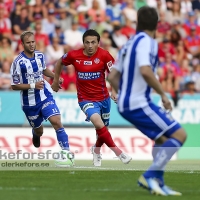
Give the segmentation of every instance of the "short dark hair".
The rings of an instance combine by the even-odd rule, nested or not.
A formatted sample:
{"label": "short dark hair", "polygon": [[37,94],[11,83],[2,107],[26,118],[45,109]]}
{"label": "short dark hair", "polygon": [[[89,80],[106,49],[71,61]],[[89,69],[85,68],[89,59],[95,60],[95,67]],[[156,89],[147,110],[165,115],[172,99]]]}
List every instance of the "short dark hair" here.
{"label": "short dark hair", "polygon": [[30,31],[25,31],[21,34],[20,38],[23,44],[24,43],[24,39],[27,35],[28,36],[34,35],[34,33]]}
{"label": "short dark hair", "polygon": [[147,30],[151,31],[156,30],[158,21],[158,15],[157,11],[153,8],[148,6],[144,6],[140,8],[137,13],[137,31],[142,31]]}
{"label": "short dark hair", "polygon": [[96,36],[97,38],[98,43],[100,40],[100,36],[98,32],[92,29],[87,30],[85,33],[84,32],[82,39],[84,44],[84,39],[88,36]]}

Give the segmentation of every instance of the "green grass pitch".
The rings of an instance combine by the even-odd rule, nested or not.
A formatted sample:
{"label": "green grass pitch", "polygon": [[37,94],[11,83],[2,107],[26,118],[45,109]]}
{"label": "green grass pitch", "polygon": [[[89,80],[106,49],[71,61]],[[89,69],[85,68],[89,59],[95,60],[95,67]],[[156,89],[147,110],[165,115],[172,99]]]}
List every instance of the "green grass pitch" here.
{"label": "green grass pitch", "polygon": [[[165,180],[168,185],[177,190],[183,193],[183,197],[175,197],[171,196],[163,197],[151,195],[148,191],[138,187],[136,183],[138,178],[151,162],[147,161],[133,161],[128,165],[124,165],[119,161],[105,161],[103,160],[101,169],[93,167],[91,161],[76,161],[76,166],[69,168],[55,168],[52,161],[45,161],[50,165],[47,167],[40,167],[36,168],[32,167],[18,168],[4,168],[0,167],[0,199],[13,200],[59,200],[63,199],[70,200],[113,200],[117,199],[124,200],[135,199],[133,200],[164,199],[175,199],[188,200],[190,199],[195,200],[200,199],[200,161],[173,161],[168,165],[166,174],[165,175]],[[26,161],[29,162],[39,162],[37,161]],[[7,162],[1,160],[0,163]]]}

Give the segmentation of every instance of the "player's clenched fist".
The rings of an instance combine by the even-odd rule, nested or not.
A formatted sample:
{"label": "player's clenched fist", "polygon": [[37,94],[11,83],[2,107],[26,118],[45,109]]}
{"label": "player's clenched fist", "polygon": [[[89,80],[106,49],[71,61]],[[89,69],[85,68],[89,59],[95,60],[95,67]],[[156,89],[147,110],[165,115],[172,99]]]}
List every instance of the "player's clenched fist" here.
{"label": "player's clenched fist", "polygon": [[37,89],[42,90],[44,87],[44,81],[38,81],[40,82],[36,82],[35,85],[35,89]]}
{"label": "player's clenched fist", "polygon": [[60,88],[60,86],[58,82],[53,81],[53,82],[51,86],[51,88],[54,90],[52,91],[58,92],[58,91]]}

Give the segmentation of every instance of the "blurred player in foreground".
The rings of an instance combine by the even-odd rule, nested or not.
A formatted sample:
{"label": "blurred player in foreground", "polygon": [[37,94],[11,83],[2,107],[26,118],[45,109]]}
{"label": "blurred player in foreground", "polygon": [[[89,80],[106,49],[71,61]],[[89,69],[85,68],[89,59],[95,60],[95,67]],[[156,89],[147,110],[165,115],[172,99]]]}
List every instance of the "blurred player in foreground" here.
{"label": "blurred player in foreground", "polygon": [[163,177],[165,166],[171,158],[178,150],[182,146],[186,139],[186,134],[177,121],[174,120],[169,113],[151,102],[150,93],[152,87],[160,96],[166,110],[171,111],[172,109],[171,104],[164,92],[159,82],[154,75],[158,61],[158,46],[154,38],[158,20],[158,16],[156,11],[154,8],[146,7],[142,7],[138,12],[137,34],[127,42],[127,43],[119,53],[118,58],[108,78],[115,91],[118,92],[118,110],[123,117],[130,122],[144,134],[151,139],[161,143],[159,146],[153,148],[153,155],[154,159],[152,164],[146,172],[139,178],[138,182],[139,186],[149,189],[152,193],[165,196],[168,195],[181,195],[181,193],[174,191],[165,185]]}
{"label": "blurred player in foreground", "polygon": [[104,143],[113,150],[116,155],[122,162],[126,164],[130,162],[131,158],[130,156],[122,152],[115,144],[107,127],[109,124],[111,101],[106,85],[105,78],[105,72],[110,70],[114,61],[113,57],[109,53],[109,52],[98,47],[100,39],[100,35],[94,30],[87,30],[83,36],[83,41],[84,49],[74,50],[67,53],[61,58],[58,61],[55,68],[55,77],[52,85],[52,89],[57,92],[59,89],[59,78],[63,65],[68,65],[72,64],[75,68],[77,80],[77,93],[78,97],[79,105],[82,110],[87,116],[86,121],[91,121],[96,129],[97,139],[95,146],[91,148],[93,155],[93,162],[94,166],[101,166],[101,159],[100,148]]}
{"label": "blurred player in foreground", "polygon": [[[43,74],[48,77],[54,78],[54,73],[47,69],[46,66],[43,53],[35,50],[36,46],[33,32],[26,31],[21,34],[21,41],[24,48],[24,51],[19,54],[17,58],[13,62],[10,70],[12,77],[11,85],[13,90],[21,90],[21,98],[22,108],[29,122],[32,127],[32,132],[33,136],[32,140],[33,144],[36,148],[40,147],[40,138],[43,133],[43,128],[42,123],[44,119],[49,120],[56,132],[58,142],[62,150],[66,150],[69,151],[68,135],[66,133],[61,123],[60,112],[53,98],[52,94],[53,92],[49,83],[43,78]],[[63,80],[59,78],[59,88],[63,81]],[[61,164],[66,164],[62,162]]]}

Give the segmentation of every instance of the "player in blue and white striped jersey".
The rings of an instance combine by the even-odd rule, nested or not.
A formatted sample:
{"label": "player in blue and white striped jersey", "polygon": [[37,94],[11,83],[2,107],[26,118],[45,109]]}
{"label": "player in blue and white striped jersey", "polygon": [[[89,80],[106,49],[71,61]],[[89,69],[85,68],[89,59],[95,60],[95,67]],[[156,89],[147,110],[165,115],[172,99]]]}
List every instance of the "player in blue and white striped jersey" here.
{"label": "player in blue and white striped jersey", "polygon": [[151,139],[159,143],[159,147],[153,149],[153,153],[154,161],[147,171],[139,178],[138,183],[139,185],[149,189],[153,193],[164,196],[169,195],[181,195],[181,193],[175,191],[166,186],[163,178],[165,166],[171,158],[183,144],[186,139],[186,134],[177,121],[172,118],[169,113],[151,102],[150,93],[152,88],[160,95],[164,106],[166,110],[171,110],[172,108],[170,103],[154,73],[156,72],[156,68],[158,61],[158,47],[157,43],[154,39],[158,20],[156,9],[145,6],[140,8],[138,12],[137,34],[129,40],[119,53],[118,58],[108,78],[111,84],[118,94],[118,110],[123,117],[130,122],[144,134]]}
{"label": "player in blue and white striped jersey", "polygon": [[[57,106],[52,94],[53,92],[48,82],[44,80],[43,75],[49,77],[54,78],[54,73],[47,68],[46,67],[43,53],[35,50],[36,46],[33,32],[25,31],[21,36],[22,46],[23,44],[24,49],[13,62],[10,70],[12,77],[11,85],[13,90],[21,90],[21,100],[22,108],[29,122],[33,129],[33,143],[36,148],[40,147],[40,137],[43,133],[43,128],[42,124],[43,120],[49,120],[56,132],[58,142],[62,149],[69,150],[68,136],[65,131],[61,123],[60,112]],[[64,79],[60,79],[60,83],[61,85]]]}

